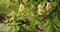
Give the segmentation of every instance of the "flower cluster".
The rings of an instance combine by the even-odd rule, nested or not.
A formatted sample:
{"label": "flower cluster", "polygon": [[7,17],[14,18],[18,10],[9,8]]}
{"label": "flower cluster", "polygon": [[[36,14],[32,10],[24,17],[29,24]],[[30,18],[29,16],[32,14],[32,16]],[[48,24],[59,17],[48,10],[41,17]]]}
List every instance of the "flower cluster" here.
{"label": "flower cluster", "polygon": [[50,2],[47,2],[46,9],[47,10],[51,10],[52,8],[52,6]]}
{"label": "flower cluster", "polygon": [[24,3],[27,3],[28,0],[23,0]]}
{"label": "flower cluster", "polygon": [[38,14],[41,15],[43,14],[43,8],[39,3],[38,8]]}
{"label": "flower cluster", "polygon": [[20,4],[19,8],[19,12],[23,12],[24,10],[24,5],[22,4]]}

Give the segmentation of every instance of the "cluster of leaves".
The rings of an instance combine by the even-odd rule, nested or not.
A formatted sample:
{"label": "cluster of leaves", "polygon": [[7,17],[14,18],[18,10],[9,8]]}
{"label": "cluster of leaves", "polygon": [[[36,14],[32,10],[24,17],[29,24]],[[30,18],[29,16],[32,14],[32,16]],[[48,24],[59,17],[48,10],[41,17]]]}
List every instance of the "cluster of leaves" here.
{"label": "cluster of leaves", "polygon": [[[7,32],[39,32],[37,31],[43,29],[43,32],[55,32],[57,31],[55,30],[60,28],[60,1],[58,0],[9,0],[9,3],[7,0],[0,0],[2,1],[6,1],[8,2],[4,3],[5,5],[7,3],[7,9],[5,6],[6,10],[11,11],[9,14],[7,14],[8,17],[6,21],[4,21],[4,23],[10,26],[10,27]],[[43,23],[43,26],[41,27],[38,25],[42,25]],[[18,9],[19,9],[19,10],[18,11]],[[38,28],[38,26],[39,26],[39,27]],[[43,27],[43,28],[42,29],[42,27]]]}

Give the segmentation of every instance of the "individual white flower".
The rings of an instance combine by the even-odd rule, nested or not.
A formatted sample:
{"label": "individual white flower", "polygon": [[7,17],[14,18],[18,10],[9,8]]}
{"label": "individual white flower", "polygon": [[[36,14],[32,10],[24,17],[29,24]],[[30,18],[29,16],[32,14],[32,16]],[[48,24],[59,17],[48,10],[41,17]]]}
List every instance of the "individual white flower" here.
{"label": "individual white flower", "polygon": [[41,16],[43,13],[43,8],[39,3],[38,8],[38,12]]}
{"label": "individual white flower", "polygon": [[50,2],[47,2],[46,9],[47,10],[51,10],[52,6]]}
{"label": "individual white flower", "polygon": [[24,10],[24,5],[22,4],[20,4],[19,8],[19,12],[23,12]]}

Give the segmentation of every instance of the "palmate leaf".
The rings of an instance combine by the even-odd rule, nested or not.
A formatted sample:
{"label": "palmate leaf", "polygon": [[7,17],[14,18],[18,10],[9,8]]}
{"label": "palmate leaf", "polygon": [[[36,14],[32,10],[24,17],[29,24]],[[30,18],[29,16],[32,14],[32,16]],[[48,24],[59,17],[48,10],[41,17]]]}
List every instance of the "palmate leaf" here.
{"label": "palmate leaf", "polygon": [[52,25],[51,21],[48,20],[44,27],[44,32],[55,32],[56,30],[54,26]]}
{"label": "palmate leaf", "polygon": [[40,23],[39,22],[39,21],[35,19],[33,19],[30,23],[30,25],[32,32],[36,31],[35,30],[35,26]]}
{"label": "palmate leaf", "polygon": [[55,8],[58,4],[58,3],[56,0],[53,2],[52,3],[52,4]]}
{"label": "palmate leaf", "polygon": [[56,15],[53,20],[53,22],[56,27],[56,28],[60,28],[60,21],[57,15]]}
{"label": "palmate leaf", "polygon": [[19,27],[17,26],[12,26],[6,31],[9,32],[15,32],[19,31]]}

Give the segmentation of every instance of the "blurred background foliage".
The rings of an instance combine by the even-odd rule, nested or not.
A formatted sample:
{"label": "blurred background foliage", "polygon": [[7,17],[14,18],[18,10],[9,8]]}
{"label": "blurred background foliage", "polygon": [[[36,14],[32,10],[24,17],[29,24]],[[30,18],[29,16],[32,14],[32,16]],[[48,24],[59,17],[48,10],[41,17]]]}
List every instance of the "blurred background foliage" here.
{"label": "blurred background foliage", "polygon": [[[57,29],[60,29],[60,0],[0,0],[0,14],[4,13],[8,14],[5,16],[7,16],[5,20],[2,22],[5,24],[9,26],[10,26],[8,30],[6,31],[9,32],[56,32]],[[6,27],[4,26],[2,27],[0,28],[2,28]]]}

